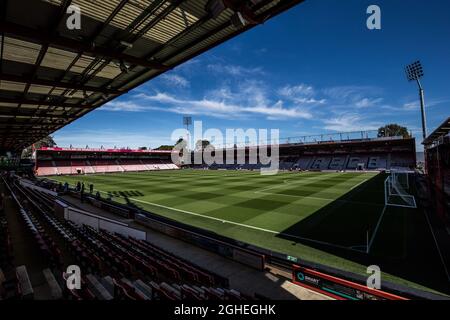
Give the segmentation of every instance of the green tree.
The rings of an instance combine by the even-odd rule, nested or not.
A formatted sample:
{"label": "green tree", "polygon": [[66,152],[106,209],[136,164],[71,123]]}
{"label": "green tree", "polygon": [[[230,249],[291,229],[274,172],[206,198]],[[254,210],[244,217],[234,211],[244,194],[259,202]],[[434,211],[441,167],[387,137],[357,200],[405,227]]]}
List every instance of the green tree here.
{"label": "green tree", "polygon": [[197,151],[203,150],[209,146],[211,145],[210,141],[206,140],[198,140],[196,143],[196,147],[195,147]]}
{"label": "green tree", "polygon": [[170,145],[162,145],[157,148],[154,150],[172,150],[174,146]]}
{"label": "green tree", "polygon": [[[161,146],[155,149],[156,150],[172,150],[174,147],[174,145],[161,145]],[[187,144],[186,140],[184,138],[180,137],[177,141],[175,145],[182,144],[184,148]]]}
{"label": "green tree", "polygon": [[411,136],[407,128],[403,126],[396,124],[388,124],[378,129],[378,137],[391,137],[400,136],[404,138],[410,138]]}
{"label": "green tree", "polygon": [[34,150],[44,147],[54,147],[57,145],[52,136],[47,136],[30,146],[26,148],[22,151],[22,158],[31,158],[33,152],[33,148],[34,146]]}

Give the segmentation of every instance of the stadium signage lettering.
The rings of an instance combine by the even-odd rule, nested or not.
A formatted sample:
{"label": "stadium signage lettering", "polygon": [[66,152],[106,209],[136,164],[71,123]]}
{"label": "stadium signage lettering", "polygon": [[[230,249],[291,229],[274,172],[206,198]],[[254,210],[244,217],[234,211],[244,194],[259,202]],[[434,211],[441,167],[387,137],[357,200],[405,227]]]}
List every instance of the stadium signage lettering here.
{"label": "stadium signage lettering", "polygon": [[312,283],[318,285],[320,281],[319,279],[310,277],[311,276],[305,275],[304,279],[306,283],[307,282]]}

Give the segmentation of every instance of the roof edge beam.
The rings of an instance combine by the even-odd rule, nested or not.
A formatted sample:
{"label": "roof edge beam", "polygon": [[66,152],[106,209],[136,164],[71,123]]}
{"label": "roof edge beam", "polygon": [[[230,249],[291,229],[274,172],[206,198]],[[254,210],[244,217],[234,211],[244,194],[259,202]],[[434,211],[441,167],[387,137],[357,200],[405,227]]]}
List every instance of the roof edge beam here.
{"label": "roof edge beam", "polygon": [[93,107],[89,105],[80,105],[68,103],[61,102],[43,101],[34,100],[26,99],[19,99],[0,97],[0,103],[18,104],[33,105],[47,106],[60,107],[68,108],[87,109],[92,109]]}
{"label": "roof edge beam", "polygon": [[67,49],[70,51],[79,53],[80,52],[96,57],[103,57],[112,60],[120,61],[134,65],[152,69],[163,70],[169,70],[169,67],[158,62],[132,56],[118,52],[114,52],[107,48],[96,47],[93,43],[89,44],[64,37],[58,36],[51,36],[41,31],[8,22],[2,22],[0,25],[0,32],[2,32],[24,38],[30,42],[42,44],[50,44]]}
{"label": "roof edge beam", "polygon": [[60,82],[52,81],[41,79],[31,79],[24,77],[4,74],[0,74],[0,80],[21,83],[25,83],[30,82],[35,85],[38,85],[51,87],[55,87],[74,90],[85,91],[97,92],[107,94],[120,94],[124,93],[123,91],[111,89],[94,87],[90,86],[73,84],[65,82]]}

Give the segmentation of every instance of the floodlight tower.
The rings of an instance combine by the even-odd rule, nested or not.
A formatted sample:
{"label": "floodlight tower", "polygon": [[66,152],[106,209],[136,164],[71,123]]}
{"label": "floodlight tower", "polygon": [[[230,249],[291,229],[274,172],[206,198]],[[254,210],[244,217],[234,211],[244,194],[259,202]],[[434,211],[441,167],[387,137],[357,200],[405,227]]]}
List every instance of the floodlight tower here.
{"label": "floodlight tower", "polygon": [[426,139],[427,135],[426,118],[425,108],[424,91],[422,86],[420,80],[424,75],[423,68],[420,61],[416,61],[416,62],[406,66],[406,73],[408,81],[416,81],[418,85],[419,89],[419,93],[421,106],[422,132],[423,130],[423,139]]}
{"label": "floodlight tower", "polygon": [[190,145],[190,135],[189,128],[191,124],[192,126],[192,117],[190,116],[184,116],[183,119],[183,125],[186,126],[187,134],[187,140],[189,141],[186,141],[189,147]]}

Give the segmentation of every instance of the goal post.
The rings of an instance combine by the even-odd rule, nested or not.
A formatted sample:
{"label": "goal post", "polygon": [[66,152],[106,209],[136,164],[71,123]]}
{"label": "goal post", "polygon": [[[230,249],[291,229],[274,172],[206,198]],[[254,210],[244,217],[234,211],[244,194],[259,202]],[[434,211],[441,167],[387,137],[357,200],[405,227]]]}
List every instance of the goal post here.
{"label": "goal post", "polygon": [[388,206],[404,207],[409,208],[417,208],[417,204],[413,195],[409,193],[410,187],[409,172],[391,171],[391,173],[386,179],[384,183],[385,195],[385,205]]}
{"label": "goal post", "polygon": [[390,207],[417,208],[415,197],[411,194],[410,177],[411,171],[403,171],[391,170],[388,175],[384,182],[384,189],[385,205],[381,213],[378,221],[372,236],[367,242],[366,253],[369,254],[375,238],[384,216],[389,206]]}
{"label": "goal post", "polygon": [[391,175],[393,180],[394,181],[400,186],[407,190],[411,189],[410,188],[409,179],[409,172],[401,171],[393,171],[395,170],[391,171]]}

